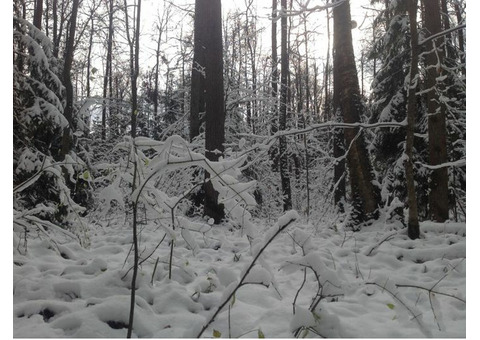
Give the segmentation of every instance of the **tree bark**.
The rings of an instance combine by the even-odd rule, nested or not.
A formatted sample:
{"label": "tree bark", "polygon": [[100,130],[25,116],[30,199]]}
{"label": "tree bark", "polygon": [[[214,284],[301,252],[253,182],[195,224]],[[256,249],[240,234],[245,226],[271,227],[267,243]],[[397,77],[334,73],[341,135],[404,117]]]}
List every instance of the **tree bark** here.
{"label": "tree bark", "polygon": [[87,73],[86,94],[87,98],[89,98],[91,94],[91,83],[90,79],[91,75],[91,57],[93,46],[93,38],[95,31],[95,27],[93,18],[94,14],[94,10],[92,8],[90,15],[92,16],[90,17],[91,23],[89,41],[87,57]]}
{"label": "tree bark", "polygon": [[[281,21],[281,68],[280,91],[279,129],[281,131],[286,130],[287,110],[289,64],[288,45],[287,17],[285,14],[287,7],[287,0],[281,0],[281,8],[282,12]],[[292,208],[292,203],[290,179],[288,163],[287,144],[286,137],[279,137],[279,151],[281,186],[282,190],[283,208],[284,212]]]}
{"label": "tree bark", "polygon": [[58,0],[53,0],[52,5],[53,26],[52,30],[53,37],[52,35],[53,49],[53,55],[58,58],[58,45],[56,45],[58,33],[58,14],[57,9],[58,11]]}
{"label": "tree bark", "polygon": [[[466,65],[465,53],[465,49],[464,36],[463,29],[459,30],[458,34],[459,48],[461,52],[460,56],[460,60],[462,64],[461,70],[463,75],[465,76],[466,74],[466,70],[465,63]],[[454,6],[458,24],[459,24],[463,21],[462,16],[461,9],[460,11],[460,6],[456,3]]]}
{"label": "tree bark", "polygon": [[[271,86],[272,90],[271,94],[272,98],[271,112],[272,112],[270,124],[270,133],[271,135],[275,134],[278,130],[278,82],[279,78],[278,71],[277,34],[277,16],[278,0],[272,0],[272,19],[271,42],[272,49],[271,60],[272,73],[271,78]],[[270,158],[272,165],[272,170],[277,173],[278,169],[278,149],[275,144],[269,151]]]}
{"label": "tree bark", "polygon": [[101,132],[102,140],[106,140],[106,134],[107,128],[106,124],[107,118],[107,98],[112,96],[111,90],[109,94],[108,87],[109,81],[112,77],[111,71],[112,57],[113,35],[113,16],[114,12],[113,5],[113,0],[109,0],[109,23],[107,43],[107,50],[105,70],[103,82],[103,96],[102,119],[102,128]]}
{"label": "tree bark", "polygon": [[205,69],[206,65],[205,52],[205,34],[203,31],[207,25],[205,16],[203,15],[201,7],[205,5],[205,1],[200,0],[196,0],[195,5],[194,39],[194,55],[192,69],[190,108],[190,142],[199,135],[202,121],[201,116],[205,111]]}
{"label": "tree bark", "polygon": [[158,93],[159,89],[159,80],[160,54],[161,40],[163,31],[162,27],[162,23],[158,22],[158,35],[157,39],[156,58],[155,70],[154,87],[153,99],[154,109],[154,116],[155,126],[159,125],[158,122],[158,106],[159,102],[158,97],[159,97]]}
{"label": "tree bark", "polygon": [[407,231],[409,238],[414,239],[419,238],[418,206],[415,190],[413,163],[413,149],[415,125],[417,108],[416,91],[416,87],[418,71],[419,53],[417,25],[417,0],[408,0],[407,6],[410,24],[411,42],[411,60],[408,87],[407,112],[407,127],[406,146],[405,153],[407,157],[405,164],[405,168],[407,187],[407,197],[409,210]]}
{"label": "tree bark", "polygon": [[[205,154],[208,159],[212,161],[217,161],[222,155],[224,150],[225,132],[225,113],[223,79],[223,56],[222,23],[221,0],[197,0],[195,11],[195,42],[200,44],[204,54],[205,72]],[[209,180],[210,176],[216,176],[216,174],[206,174],[204,214],[214,219],[215,223],[219,223],[224,217],[224,205],[218,203],[218,194]]]}
{"label": "tree bark", "polygon": [[73,60],[76,25],[77,16],[79,4],[79,0],[73,0],[71,17],[70,18],[68,38],[66,42],[66,48],[64,58],[63,81],[66,91],[66,103],[64,111],[64,115],[69,124],[69,126],[63,130],[61,155],[63,159],[71,150],[72,146],[72,137],[71,133],[73,132],[73,102],[74,98],[73,87],[71,76],[71,71]]}
{"label": "tree bark", "polygon": [[[437,165],[447,162],[447,152],[445,107],[441,104],[437,88],[442,86],[442,83],[437,84],[437,77],[441,76],[443,71],[444,51],[437,47],[441,40],[434,40],[427,42],[427,51],[431,51],[426,56],[427,73],[426,82],[426,86],[428,90],[427,97],[428,121],[429,151],[429,159],[430,165]],[[448,167],[443,167],[439,169],[432,170],[429,199],[430,217],[433,221],[443,222],[449,218],[448,191]],[[425,13],[425,25],[429,35],[434,35],[442,31],[440,8],[438,0],[423,0]]]}
{"label": "tree bark", "polygon": [[139,73],[139,47],[140,29],[141,7],[141,0],[138,0],[135,16],[136,16],[136,22],[134,25],[134,36],[133,40],[131,39],[129,26],[128,9],[127,5],[126,0],[124,0],[125,12],[125,19],[127,40],[130,48],[130,69],[131,91],[131,136],[133,139],[136,138],[138,107],[138,100],[137,81]]}
{"label": "tree bark", "polygon": [[[333,9],[334,19],[334,97],[335,109],[340,111],[345,123],[359,123],[363,108],[361,101],[359,85],[352,42],[351,25],[350,4],[348,0]],[[372,183],[373,175],[369,158],[366,148],[364,138],[359,129],[346,129],[344,132],[346,145],[349,150],[347,156],[347,164],[349,171],[353,210],[351,217],[354,229],[357,224],[367,221],[378,216],[379,193]]]}
{"label": "tree bark", "polygon": [[43,9],[43,0],[36,0],[35,3],[34,15],[33,22],[34,26],[41,30],[42,23]]}

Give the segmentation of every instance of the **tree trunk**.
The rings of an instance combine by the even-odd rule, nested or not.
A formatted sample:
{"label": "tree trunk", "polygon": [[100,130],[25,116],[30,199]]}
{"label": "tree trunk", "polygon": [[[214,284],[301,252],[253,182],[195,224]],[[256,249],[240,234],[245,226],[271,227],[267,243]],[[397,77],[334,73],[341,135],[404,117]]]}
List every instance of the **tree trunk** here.
{"label": "tree trunk", "polygon": [[[223,79],[223,53],[221,0],[197,0],[195,10],[195,43],[201,45],[194,48],[201,48],[203,51],[205,70],[204,88],[199,87],[200,90],[205,89],[205,154],[208,159],[212,161],[217,161],[224,151],[225,131],[225,113]],[[206,174],[204,214],[214,219],[215,223],[219,223],[224,217],[224,205],[218,203],[218,194],[214,189],[212,183],[207,179],[217,174]]]}
{"label": "tree trunk", "polygon": [[136,23],[134,25],[134,36],[133,41],[130,35],[128,12],[128,8],[126,0],[124,0],[125,14],[125,20],[127,40],[130,48],[130,69],[131,91],[131,136],[133,139],[136,138],[138,107],[138,100],[137,81],[139,73],[139,47],[140,29],[141,7],[141,0],[138,0],[138,3],[136,7],[136,11],[135,15],[136,19]]}
{"label": "tree trunk", "polygon": [[405,164],[405,168],[407,187],[407,197],[409,210],[408,219],[408,235],[411,239],[415,239],[419,238],[419,233],[418,208],[415,189],[413,166],[413,149],[415,125],[417,108],[416,91],[416,87],[418,71],[419,53],[417,25],[417,0],[408,0],[407,6],[410,23],[411,41],[411,59],[408,89],[407,114],[407,127],[406,146],[405,153],[407,157]]}
{"label": "tree trunk", "polygon": [[[361,101],[358,78],[357,73],[352,42],[351,25],[350,4],[348,0],[333,9],[334,19],[334,103],[335,109],[340,111],[345,123],[358,123],[363,109]],[[351,217],[354,229],[358,224],[378,216],[379,193],[372,183],[373,175],[369,158],[366,148],[364,138],[358,128],[350,128],[344,130],[346,145],[349,150],[347,156],[347,164],[349,171],[353,210]]]}
{"label": "tree trunk", "polygon": [[41,30],[42,23],[43,7],[43,0],[36,0],[35,3],[34,15],[33,22],[34,26]]}
{"label": "tree trunk", "polygon": [[[156,57],[154,87],[153,99],[154,109],[154,118],[156,130],[159,125],[158,110],[158,106],[159,102],[158,100],[159,82],[159,78],[160,56],[160,52],[162,33],[163,32],[161,23],[159,23],[158,26],[158,31],[159,29],[157,40]],[[156,133],[161,131],[156,131],[154,135],[156,135]]]}
{"label": "tree trunk", "polygon": [[72,137],[71,133],[73,132],[73,102],[74,98],[73,87],[71,76],[71,71],[73,60],[76,25],[77,16],[79,4],[79,0],[73,0],[71,17],[70,18],[70,22],[68,38],[66,42],[66,48],[64,58],[63,80],[66,91],[66,102],[64,111],[64,115],[69,124],[69,126],[63,130],[61,155],[63,159],[71,150],[72,146]]}
{"label": "tree trunk", "polygon": [[[272,24],[271,37],[272,53],[271,58],[272,76],[271,74],[272,80],[271,85],[272,91],[271,93],[272,97],[271,113],[272,112],[270,124],[270,133],[271,135],[275,134],[278,130],[278,79],[279,81],[278,72],[277,33],[277,0],[272,0]],[[278,149],[275,144],[269,151],[270,158],[272,165],[272,170],[277,173],[279,164],[278,155]]]}
{"label": "tree trunk", "polygon": [[109,77],[110,79],[112,76],[111,71],[112,57],[113,35],[113,15],[114,11],[113,6],[113,0],[109,0],[109,25],[107,43],[107,50],[105,70],[103,82],[103,96],[102,119],[102,128],[101,132],[102,140],[106,140],[106,134],[107,126],[106,128],[107,114],[107,98],[111,97],[113,94],[108,92]]}
{"label": "tree trunk", "polygon": [[52,35],[53,49],[53,55],[58,58],[58,47],[56,43],[58,39],[58,0],[53,0],[52,2],[52,6],[53,26],[52,31],[53,37]]}
{"label": "tree trunk", "polygon": [[[256,134],[257,103],[256,101],[257,95],[257,80],[256,57],[256,47],[257,31],[251,32],[250,31],[249,13],[253,2],[252,0],[248,0],[247,7],[245,14],[246,15],[245,22],[246,43],[250,55],[245,57],[250,59],[251,64],[252,86],[252,93],[247,96],[254,99],[247,101],[247,125],[252,129],[252,133]],[[246,88],[249,89],[247,76],[248,72],[246,66],[245,71],[246,83]],[[255,30],[256,25],[252,26]],[[248,64],[246,61],[246,65]]]}
{"label": "tree trunk", "polygon": [[207,25],[205,16],[202,15],[203,10],[201,7],[205,5],[205,1],[200,0],[196,0],[195,5],[194,39],[194,55],[192,68],[191,87],[190,110],[190,142],[199,135],[202,121],[201,116],[205,111],[205,69],[206,65],[205,48],[205,35],[204,31]]}
{"label": "tree trunk", "polygon": [[[445,107],[440,102],[439,93],[436,88],[443,86],[437,83],[437,77],[441,76],[443,71],[444,51],[438,48],[433,51],[440,43],[442,39],[427,42],[427,51],[431,51],[426,58],[427,73],[426,82],[426,88],[429,89],[427,96],[428,122],[429,150],[429,159],[430,165],[437,165],[447,162],[446,124],[445,111]],[[430,212],[430,218],[434,221],[443,222],[449,218],[448,193],[448,168],[444,167],[432,171],[430,186],[429,202]],[[425,26],[430,36],[442,32],[439,0],[423,0],[425,11]]]}
{"label": "tree trunk", "polygon": [[94,13],[94,12],[93,8],[90,14],[92,16],[90,17],[91,23],[90,33],[87,57],[87,75],[86,90],[86,94],[87,98],[89,98],[91,94],[91,84],[90,80],[91,74],[91,55],[93,47],[93,38],[95,31],[95,24],[93,19]]}
{"label": "tree trunk", "polygon": [[[345,208],[344,204],[346,196],[346,164],[344,156],[345,152],[345,140],[344,131],[341,129],[334,129],[333,134],[333,155],[336,160],[334,166],[334,185],[333,189],[334,193],[334,206],[339,213],[345,213]],[[327,54],[326,59],[324,80],[325,98],[325,106],[324,110],[325,120],[328,121],[332,119],[337,122],[342,122],[342,113],[337,109],[339,104],[335,101],[335,110],[332,116],[331,110],[330,87],[331,72],[330,61],[330,48],[331,44],[330,23],[330,17],[327,9]]]}
{"label": "tree trunk", "polygon": [[[465,76],[466,74],[466,69],[465,65],[466,61],[465,56],[465,46],[463,29],[462,29],[458,31],[458,34],[459,48],[461,52],[460,56],[460,60],[462,64],[461,70],[463,75]],[[458,24],[461,24],[463,20],[462,18],[462,14],[460,8],[460,6],[456,3],[454,6]]]}
{"label": "tree trunk", "polygon": [[[287,17],[285,14],[287,7],[287,0],[281,0],[282,17],[281,18],[281,63],[280,96],[279,126],[279,130],[282,131],[286,130],[288,86],[289,64],[288,46]],[[279,142],[280,171],[283,205],[284,212],[292,208],[292,202],[290,180],[288,161],[287,146],[286,137],[280,137]]]}

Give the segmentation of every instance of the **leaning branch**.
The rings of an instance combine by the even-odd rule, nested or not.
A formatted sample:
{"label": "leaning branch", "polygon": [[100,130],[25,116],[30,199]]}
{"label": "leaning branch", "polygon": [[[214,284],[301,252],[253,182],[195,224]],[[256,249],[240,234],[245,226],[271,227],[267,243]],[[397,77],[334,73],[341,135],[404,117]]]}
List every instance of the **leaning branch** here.
{"label": "leaning branch", "polygon": [[464,158],[453,162],[447,162],[440,164],[434,165],[430,165],[419,162],[417,162],[415,163],[421,165],[421,166],[431,170],[434,170],[446,167],[461,167],[466,166],[466,159]]}
{"label": "leaning branch", "polygon": [[436,39],[440,37],[448,34],[454,31],[466,28],[466,24],[462,24],[454,27],[435,34],[430,36],[427,38],[419,42],[418,45],[420,46],[432,40]]}
{"label": "leaning branch", "polygon": [[406,120],[405,120],[401,122],[379,122],[371,124],[363,123],[353,123],[331,122],[321,123],[312,125],[302,129],[292,129],[288,130],[280,131],[268,138],[265,144],[269,144],[273,140],[280,137],[308,133],[319,129],[330,128],[361,128],[366,129],[391,127],[389,128],[402,127],[408,126]]}

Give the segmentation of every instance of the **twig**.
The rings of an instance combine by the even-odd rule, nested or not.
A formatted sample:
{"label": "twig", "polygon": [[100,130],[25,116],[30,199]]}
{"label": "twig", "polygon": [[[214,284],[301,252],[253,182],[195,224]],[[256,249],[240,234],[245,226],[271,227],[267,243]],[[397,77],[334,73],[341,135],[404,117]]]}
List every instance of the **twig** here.
{"label": "twig", "polygon": [[369,256],[370,256],[372,252],[382,244],[385,242],[389,240],[399,232],[397,231],[395,231],[391,233],[386,235],[384,238],[375,245],[364,255]]}
{"label": "twig", "polygon": [[420,286],[416,285],[396,284],[396,287],[401,288],[415,288],[428,291],[430,293],[432,293],[445,296],[456,299],[457,300],[466,304],[466,300],[463,299],[451,294],[439,292],[440,291],[433,290],[433,288],[427,288]]}
{"label": "twig", "polygon": [[427,330],[424,327],[420,321],[418,317],[422,315],[420,314],[414,314],[416,313],[404,303],[401,299],[397,297],[397,294],[395,294],[385,287],[374,282],[371,283],[367,282],[366,284],[370,285],[374,285],[389,293],[390,295],[404,306],[418,323],[420,328],[424,334],[428,336]]}
{"label": "twig", "polygon": [[295,307],[297,298],[298,298],[300,292],[304,286],[306,282],[306,268],[303,268],[304,275],[302,284],[301,285],[297,291],[294,299],[292,305],[293,303],[293,314],[297,313],[296,312]]}
{"label": "twig", "polygon": [[254,266],[256,262],[260,256],[263,252],[273,240],[279,234],[288,227],[291,223],[296,220],[293,218],[279,228],[277,232],[271,237],[259,251],[255,257],[252,261],[244,274],[235,288],[228,296],[220,305],[215,312],[211,317],[207,323],[203,326],[201,330],[195,337],[200,338],[204,332],[208,327],[215,319],[215,318],[220,312],[223,308],[230,300],[236,292],[243,284],[250,271]]}
{"label": "twig", "polygon": [[[140,261],[139,261],[138,265],[140,266],[141,265],[150,258],[159,247],[165,238],[167,234],[165,232],[165,234],[158,244],[156,246],[152,252],[147,256]],[[133,266],[132,265],[122,277],[121,279],[123,280],[133,268]]]}

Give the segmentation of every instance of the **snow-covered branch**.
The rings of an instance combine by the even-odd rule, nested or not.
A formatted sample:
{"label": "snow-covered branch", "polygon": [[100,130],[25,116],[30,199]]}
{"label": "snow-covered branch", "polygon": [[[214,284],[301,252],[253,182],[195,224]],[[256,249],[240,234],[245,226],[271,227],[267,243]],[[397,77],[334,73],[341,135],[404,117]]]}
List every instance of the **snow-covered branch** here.
{"label": "snow-covered branch", "polygon": [[328,3],[325,5],[320,5],[314,6],[309,8],[308,6],[310,2],[311,1],[307,1],[304,5],[300,5],[300,9],[296,10],[278,10],[277,13],[278,14],[276,17],[272,18],[272,21],[277,21],[283,17],[287,16],[288,17],[296,16],[307,13],[308,14],[325,10],[332,8],[334,8],[343,4],[346,0],[343,0],[332,3]]}
{"label": "snow-covered branch", "polygon": [[268,138],[266,144],[270,144],[274,140],[280,137],[308,133],[319,129],[328,128],[358,128],[369,129],[373,128],[398,127],[405,127],[407,124],[406,120],[400,122],[379,122],[371,124],[363,123],[352,123],[332,122],[328,122],[316,124],[311,125],[303,129],[292,129],[288,130],[280,131]]}
{"label": "snow-covered branch", "polygon": [[419,41],[418,45],[420,45],[420,46],[432,40],[436,39],[440,37],[448,34],[454,31],[466,28],[466,24],[462,24],[460,25],[459,25],[443,31],[430,36],[427,38],[420,41]]}
{"label": "snow-covered branch", "polygon": [[466,159],[462,159],[452,162],[448,162],[436,165],[430,165],[419,162],[417,162],[415,163],[421,165],[421,166],[431,170],[435,170],[447,167],[461,167],[466,166]]}

